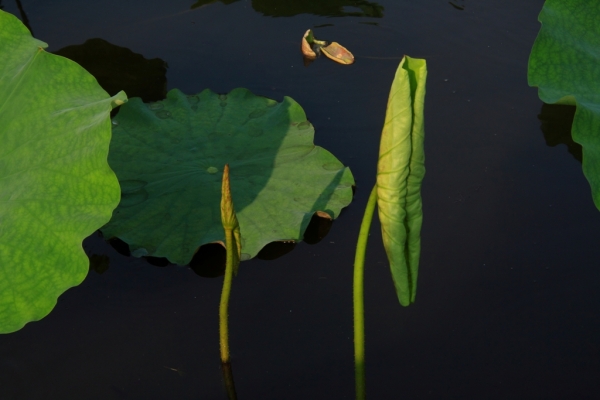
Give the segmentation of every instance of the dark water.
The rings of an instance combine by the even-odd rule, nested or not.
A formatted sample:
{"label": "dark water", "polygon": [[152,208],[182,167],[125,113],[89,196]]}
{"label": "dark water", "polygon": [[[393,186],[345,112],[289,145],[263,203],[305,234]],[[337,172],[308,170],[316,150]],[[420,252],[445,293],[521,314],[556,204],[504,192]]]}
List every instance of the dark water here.
{"label": "dark water", "polygon": [[[401,55],[427,58],[429,72],[426,100],[426,176],[423,187],[424,219],[419,285],[416,304],[404,309],[397,302],[376,224],[368,252],[366,279],[367,394],[369,399],[554,399],[595,398],[600,388],[600,213],[594,206],[572,143],[551,135],[566,124],[546,109],[544,134],[538,115],[543,111],[535,89],[526,86],[527,58],[540,25],[536,19],[544,1],[492,0],[455,2],[463,11],[442,0],[294,2],[292,9],[283,1],[199,1],[193,10],[194,1],[108,1],[99,2],[22,0],[22,7],[36,36],[50,44],[49,52],[97,38],[168,63],[167,86],[192,94],[206,88],[225,93],[238,86],[277,100],[288,94],[301,104],[317,130],[315,142],[331,151],[353,170],[357,183],[356,198],[318,245],[298,244],[291,253],[272,261],[254,260],[243,263],[233,285],[230,314],[233,367],[238,399],[353,399],[354,393],[352,330],[352,269],[354,246],[364,206],[374,181],[379,140],[389,88]],[[52,314],[16,333],[0,336],[0,399],[225,399],[218,353],[218,304],[222,280],[201,278],[185,267],[155,267],[142,260],[121,256],[96,235],[85,242],[87,252],[110,257],[110,267],[102,274],[92,271],[82,285],[63,294]],[[316,37],[340,42],[354,53],[357,62],[348,68],[321,58],[305,69],[299,50],[299,39],[307,28],[317,26]],[[4,10],[20,15],[16,2],[2,0]]]}

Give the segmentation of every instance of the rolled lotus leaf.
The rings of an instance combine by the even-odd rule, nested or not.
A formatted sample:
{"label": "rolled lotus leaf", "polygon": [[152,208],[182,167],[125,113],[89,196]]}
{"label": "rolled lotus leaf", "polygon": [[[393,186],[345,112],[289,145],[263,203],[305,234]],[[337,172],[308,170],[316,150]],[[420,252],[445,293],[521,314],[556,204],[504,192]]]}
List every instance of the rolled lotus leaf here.
{"label": "rolled lotus leaf", "polygon": [[425,86],[427,72],[425,60],[412,58],[405,56],[401,61],[394,78],[388,101],[384,126],[381,138],[377,177],[378,214],[381,224],[383,240],[399,302],[405,307],[415,301],[420,251],[420,232],[423,218],[421,194],[421,183],[425,175],[424,158],[424,108]]}
{"label": "rolled lotus leaf", "polygon": [[333,42],[328,45],[321,48],[321,50],[325,56],[334,61],[338,63],[348,65],[354,63],[354,57],[351,52],[347,50],[347,49],[336,42]]}
{"label": "rolled lotus leaf", "polygon": [[538,18],[542,26],[531,51],[528,69],[528,82],[530,86],[537,86],[540,99],[548,104],[557,104],[576,105],[577,108],[571,130],[573,141],[582,145],[583,155],[583,172],[590,185],[594,203],[600,210],[600,68],[599,64],[600,32],[600,2],[585,0],[547,0]]}
{"label": "rolled lotus leaf", "polygon": [[89,260],[82,248],[82,240],[107,222],[119,201],[119,184],[107,161],[107,157],[111,135],[110,112],[113,104],[121,104],[127,99],[122,91],[112,99],[98,84],[96,79],[75,62],[45,51],[46,44],[32,37],[26,27],[13,15],[0,11],[0,162],[0,333],[14,332],[28,322],[41,319],[53,309],[60,294],[83,281],[89,269]]}
{"label": "rolled lotus leaf", "polygon": [[312,33],[310,29],[305,32],[305,33],[302,39],[301,46],[301,50],[304,56],[305,57],[309,59],[314,59],[318,56],[317,55],[313,50],[310,43],[308,41],[309,38],[312,38]]}

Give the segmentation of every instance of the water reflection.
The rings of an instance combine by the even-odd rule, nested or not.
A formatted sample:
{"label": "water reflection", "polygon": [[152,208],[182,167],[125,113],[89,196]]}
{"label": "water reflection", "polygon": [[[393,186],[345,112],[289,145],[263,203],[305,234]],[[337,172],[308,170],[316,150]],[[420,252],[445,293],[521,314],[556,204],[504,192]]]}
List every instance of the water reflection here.
{"label": "water reflection", "polygon": [[93,254],[88,256],[89,260],[89,269],[94,271],[99,274],[103,274],[105,272],[109,269],[110,261],[109,257],[106,255]]}
{"label": "water reflection", "polygon": [[[212,278],[218,277],[223,275],[225,270],[226,256],[225,248],[220,243],[210,243],[200,247],[189,264],[190,268],[198,275],[203,277]],[[304,233],[303,241],[309,244],[315,244],[320,242],[328,233],[333,223],[329,216],[325,217],[325,213],[318,212],[313,215],[309,224]],[[257,255],[256,258],[264,260],[273,260],[283,256],[293,250],[296,246],[295,241],[280,241],[268,243]],[[118,239],[110,239],[119,245],[126,244]]]}
{"label": "water reflection", "polygon": [[215,278],[224,275],[226,260],[226,250],[220,243],[208,243],[200,247],[191,260],[189,266],[197,275],[208,278]]}
{"label": "water reflection", "polygon": [[560,144],[566,145],[570,154],[581,163],[582,161],[582,146],[572,140],[571,129],[576,109],[576,106],[549,104],[544,103],[538,116],[541,123],[540,127],[543,133],[547,146],[554,147]]}
{"label": "water reflection", "polygon": [[463,10],[465,9],[465,5],[463,4],[458,4],[458,2],[454,2],[450,1],[448,3],[454,8],[458,10]]}
{"label": "water reflection", "polygon": [[166,267],[170,265],[172,265],[171,264],[167,258],[163,257],[144,256],[143,258],[150,264],[154,266],[161,267]]}
{"label": "water reflection", "polygon": [[[293,1],[285,0],[252,0],[252,6],[254,10],[261,13],[266,16],[279,17],[290,17],[301,14],[310,14],[329,17],[343,17],[347,16],[364,17],[383,18],[384,7],[375,2],[363,0],[297,0]],[[192,9],[218,2],[225,4],[230,4],[239,0],[199,0],[191,6]]]}
{"label": "water reflection", "polygon": [[[226,252],[224,247],[219,243],[209,243],[199,247],[188,266],[198,275],[207,278],[216,278],[224,275],[226,260]],[[327,213],[319,211],[314,213],[306,229],[303,237],[303,241],[311,245],[319,243],[328,234],[333,222]],[[256,258],[264,260],[273,260],[283,256],[293,250],[296,246],[296,242],[292,241],[279,241],[269,243],[257,254]],[[99,273],[102,273],[108,269],[110,259],[106,256],[90,255],[90,268]],[[131,252],[128,244],[119,238],[114,237],[107,240],[108,244],[120,254],[127,257],[131,257]],[[167,258],[161,257],[144,256],[143,258],[151,265],[159,267],[164,267],[172,265]]]}
{"label": "water reflection", "polygon": [[166,75],[167,63],[161,59],[157,58],[149,60],[127,48],[117,46],[99,38],[88,39],[84,44],[68,46],[53,53],[70,59],[78,63],[97,79],[100,86],[112,96],[123,89],[129,97],[141,97],[144,102],[152,102],[166,98]]}
{"label": "water reflection", "polygon": [[303,240],[309,244],[315,244],[320,242],[328,233],[334,221],[325,213],[318,212],[313,215],[309,224],[304,234]]}
{"label": "water reflection", "polygon": [[221,366],[223,378],[224,379],[225,389],[227,394],[228,400],[237,400],[237,396],[235,388],[232,370],[231,363],[222,363]]}
{"label": "water reflection", "polygon": [[278,241],[276,242],[272,242],[263,247],[256,256],[257,259],[266,260],[273,260],[283,256],[292,251],[296,247],[296,243],[293,241]]}
{"label": "water reflection", "polygon": [[118,238],[114,237],[107,240],[108,243],[120,254],[126,257],[130,257],[131,256],[131,252],[128,244],[122,240]]}
{"label": "water reflection", "polygon": [[239,1],[237,0],[199,0],[191,6],[191,9],[199,8],[213,3],[220,2],[226,5],[229,4]]}

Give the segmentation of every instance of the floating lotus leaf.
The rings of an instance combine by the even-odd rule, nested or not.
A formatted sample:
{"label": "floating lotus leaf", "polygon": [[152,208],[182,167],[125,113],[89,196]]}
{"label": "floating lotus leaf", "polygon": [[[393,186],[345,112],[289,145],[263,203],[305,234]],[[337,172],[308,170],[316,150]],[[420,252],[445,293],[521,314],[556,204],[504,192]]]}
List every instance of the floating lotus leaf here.
{"label": "floating lotus leaf", "polygon": [[329,152],[313,144],[314,130],[299,104],[286,96],[281,103],[255,95],[245,89],[235,89],[225,96],[206,90],[196,95],[187,96],[175,88],[167,94],[167,100],[148,104],[135,97],[122,107],[115,118],[109,160],[121,183],[122,199],[111,220],[102,230],[106,238],[117,237],[128,243],[133,255],[164,257],[177,264],[188,264],[199,246],[213,242],[224,242],[224,232],[221,222],[220,205],[222,173],[225,165],[229,163],[231,191],[242,236],[242,259],[253,257],[269,242],[281,240],[300,240],[315,211],[324,211],[334,218],[352,199],[353,178],[349,170]]}
{"label": "floating lotus leaf", "polygon": [[111,99],[91,75],[73,61],[45,52],[46,44],[34,38],[20,20],[0,10],[0,142],[0,283],[0,333],[16,331],[29,321],[39,320],[49,313],[56,303],[57,297],[69,288],[82,282],[88,271],[89,261],[82,248],[82,240],[108,221],[119,200],[119,188],[117,180],[106,162],[111,134],[110,121],[111,102],[122,103],[125,99],[123,92]]}
{"label": "floating lotus leaf", "polygon": [[534,44],[529,60],[528,81],[531,86],[537,86],[540,99],[547,103],[565,104],[577,106],[572,129],[573,140],[583,146],[583,172],[590,184],[596,207],[600,209],[600,66],[599,62],[600,36],[600,2],[585,0],[547,0],[539,16],[542,27]]}
{"label": "floating lotus leaf", "polygon": [[383,240],[398,297],[401,304],[407,306],[415,301],[420,251],[420,234],[423,216],[421,193],[421,184],[425,174],[424,159],[424,108],[425,86],[427,72],[425,60],[411,58],[405,55],[398,68],[390,92],[381,140],[377,174],[377,190],[379,217],[381,224]]}

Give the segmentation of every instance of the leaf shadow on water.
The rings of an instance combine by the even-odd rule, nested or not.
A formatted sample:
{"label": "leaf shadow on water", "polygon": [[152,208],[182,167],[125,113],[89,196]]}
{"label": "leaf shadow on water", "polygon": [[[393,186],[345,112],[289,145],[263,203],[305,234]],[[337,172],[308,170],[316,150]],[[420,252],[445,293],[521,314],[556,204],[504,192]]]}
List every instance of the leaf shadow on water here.
{"label": "leaf shadow on water", "polygon": [[540,113],[538,117],[541,123],[540,129],[542,130],[547,146],[554,147],[560,144],[566,145],[569,152],[577,161],[582,162],[582,146],[574,141],[571,134],[572,126],[576,110],[576,106],[552,104],[543,103]]}
{"label": "leaf shadow on water", "polygon": [[[252,0],[252,6],[255,11],[261,13],[266,16],[277,17],[290,17],[301,14],[311,14],[319,16],[332,17],[344,17],[348,16],[357,17],[362,17],[383,18],[384,7],[376,2],[361,0],[297,0],[293,1],[285,0]],[[199,0],[190,7],[193,9],[197,8],[218,2],[228,5],[238,1],[239,0]]]}
{"label": "leaf shadow on water", "polygon": [[[225,270],[226,256],[225,248],[219,243],[209,243],[199,247],[188,266],[198,275],[205,278],[215,278],[223,276]],[[313,245],[318,243],[328,234],[334,222],[329,216],[325,217],[323,212],[315,212],[312,217],[304,233],[303,240],[306,244]],[[297,244],[295,241],[278,241],[267,244],[255,257],[262,260],[274,260],[283,256],[294,250]],[[110,266],[110,258],[104,255],[90,254],[90,269],[99,274],[104,273]],[[118,238],[112,238],[106,242],[120,254],[126,257],[132,257],[128,244]],[[149,265],[160,267],[175,266],[165,258],[153,257],[144,257]]]}
{"label": "leaf shadow on water", "polygon": [[[226,256],[225,248],[221,244],[215,243],[210,243],[200,247],[194,256],[189,266],[197,275],[208,278],[213,278],[223,276],[225,270]],[[322,216],[322,212],[316,212],[313,215],[304,233],[302,241],[310,245],[318,244],[328,233],[333,223],[332,218]],[[255,258],[267,261],[280,258],[293,251],[297,247],[297,242],[293,241],[276,241],[268,244],[260,250]]]}
{"label": "leaf shadow on water", "polygon": [[[140,97],[145,102],[157,101],[166,98],[167,80],[166,76],[168,64],[161,58],[147,59],[127,48],[115,45],[99,38],[93,38],[80,45],[71,45],[58,50],[53,53],[75,61],[95,77],[102,88],[112,96],[123,89],[129,97]],[[118,108],[113,111],[118,113]]]}

